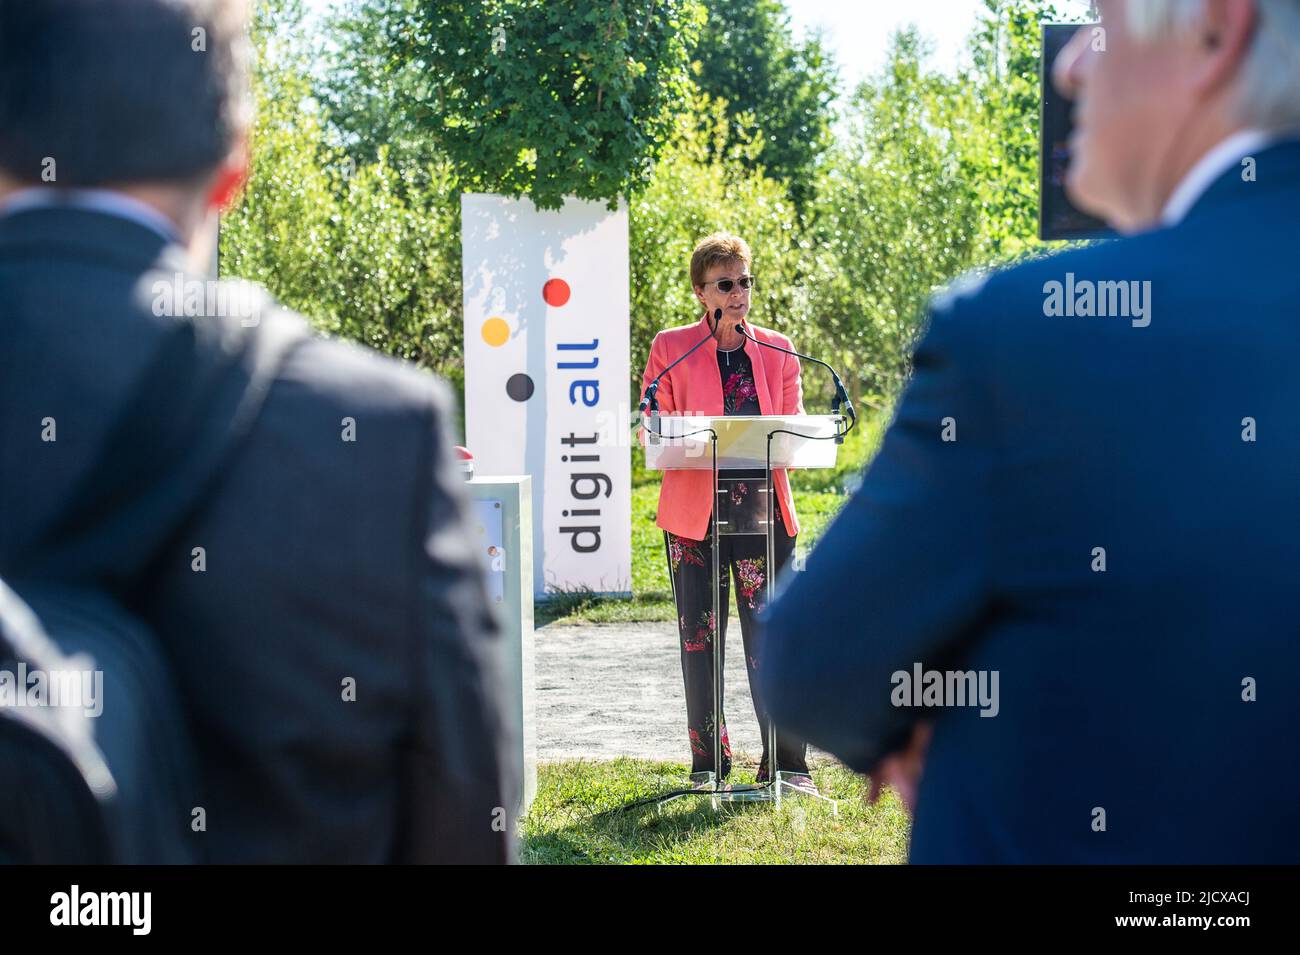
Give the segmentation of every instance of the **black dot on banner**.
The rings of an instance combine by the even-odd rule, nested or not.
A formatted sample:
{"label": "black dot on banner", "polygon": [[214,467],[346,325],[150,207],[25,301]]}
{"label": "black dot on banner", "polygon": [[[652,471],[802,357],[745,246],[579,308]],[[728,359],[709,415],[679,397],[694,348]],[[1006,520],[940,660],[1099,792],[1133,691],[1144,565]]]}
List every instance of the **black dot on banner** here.
{"label": "black dot on banner", "polygon": [[534,382],[528,374],[519,373],[510,377],[506,384],[506,390],[509,397],[516,401],[527,401],[534,393]]}

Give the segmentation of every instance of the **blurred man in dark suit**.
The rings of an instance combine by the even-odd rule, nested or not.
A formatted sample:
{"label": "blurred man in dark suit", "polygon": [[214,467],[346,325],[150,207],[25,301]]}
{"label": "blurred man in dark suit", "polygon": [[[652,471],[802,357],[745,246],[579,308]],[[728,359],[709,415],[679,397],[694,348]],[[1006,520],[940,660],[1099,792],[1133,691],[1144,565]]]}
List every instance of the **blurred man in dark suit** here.
{"label": "blurred man in dark suit", "polygon": [[468,536],[464,496],[450,458],[449,393],[429,375],[361,348],[311,337],[299,318],[229,286],[206,282],[192,263],[207,265],[216,210],[231,199],[246,174],[249,109],[244,4],[227,0],[0,0],[0,575],[17,586],[25,579],[103,588],[145,620],[164,640],[198,752],[205,855],[215,862],[509,861],[517,796],[501,677],[500,642]]}
{"label": "blurred man in dark suit", "polygon": [[1300,564],[1300,301],[1295,232],[1300,219],[1300,3],[1295,0],[1100,0],[1101,26],[1081,28],[1056,65],[1056,83],[1079,101],[1069,190],[1077,203],[1109,219],[1126,237],[1030,263],[963,284],[936,302],[895,419],[860,489],[771,612],[764,687],[776,720],[916,803],[911,858],[923,862],[1300,862],[1300,768],[1289,752],[1300,732],[1300,699],[1287,675],[1300,669],[1295,573]]}

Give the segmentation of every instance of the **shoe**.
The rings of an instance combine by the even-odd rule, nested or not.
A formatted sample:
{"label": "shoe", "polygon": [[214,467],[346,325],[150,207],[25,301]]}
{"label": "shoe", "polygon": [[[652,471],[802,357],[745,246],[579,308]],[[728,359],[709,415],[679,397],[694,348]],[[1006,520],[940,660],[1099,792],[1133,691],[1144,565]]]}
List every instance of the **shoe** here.
{"label": "shoe", "polygon": [[783,777],[783,782],[789,786],[803,793],[816,796],[820,794],[819,790],[813,779],[808,774],[793,774]]}

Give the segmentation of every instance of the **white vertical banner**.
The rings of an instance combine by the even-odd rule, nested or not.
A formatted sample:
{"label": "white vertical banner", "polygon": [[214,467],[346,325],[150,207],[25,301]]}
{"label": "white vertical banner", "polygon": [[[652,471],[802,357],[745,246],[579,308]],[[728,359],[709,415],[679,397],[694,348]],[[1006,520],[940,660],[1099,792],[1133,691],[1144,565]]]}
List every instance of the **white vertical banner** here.
{"label": "white vertical banner", "polygon": [[466,440],[475,460],[476,476],[532,476],[534,524],[534,589],[537,594],[587,589],[602,594],[631,594],[631,466],[627,399],[630,370],[628,219],[625,204],[612,211],[603,203],[568,199],[559,211],[538,210],[529,200],[482,194],[462,195]]}

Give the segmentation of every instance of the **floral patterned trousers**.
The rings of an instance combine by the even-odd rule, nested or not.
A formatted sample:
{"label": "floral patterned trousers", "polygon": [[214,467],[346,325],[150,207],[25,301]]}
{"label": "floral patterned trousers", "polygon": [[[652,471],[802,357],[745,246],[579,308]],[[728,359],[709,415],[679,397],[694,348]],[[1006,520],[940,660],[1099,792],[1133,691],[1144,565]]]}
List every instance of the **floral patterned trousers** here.
{"label": "floral patterned trousers", "polygon": [[[682,662],[693,773],[713,770],[713,640],[716,629],[712,607],[712,524],[703,542],[665,532],[666,548],[678,614]],[[734,575],[737,604],[750,688],[762,734],[762,771],[768,767],[768,721],[757,690],[758,644],[756,613],[762,608],[767,592],[766,541],[763,535],[720,536],[720,606],[722,610],[721,649],[725,653],[726,621],[729,611],[731,579]],[[777,743],[778,771],[808,773],[805,743],[778,733]],[[795,546],[795,538],[787,533],[780,515],[773,550],[783,577]],[[719,777],[726,778],[731,768],[730,744],[724,717],[721,730],[723,767]]]}

